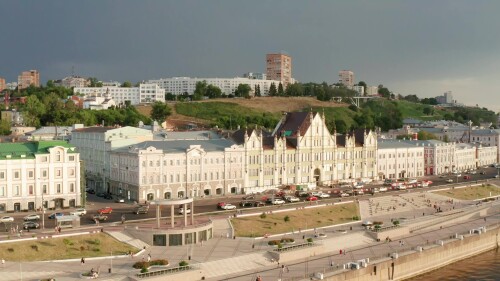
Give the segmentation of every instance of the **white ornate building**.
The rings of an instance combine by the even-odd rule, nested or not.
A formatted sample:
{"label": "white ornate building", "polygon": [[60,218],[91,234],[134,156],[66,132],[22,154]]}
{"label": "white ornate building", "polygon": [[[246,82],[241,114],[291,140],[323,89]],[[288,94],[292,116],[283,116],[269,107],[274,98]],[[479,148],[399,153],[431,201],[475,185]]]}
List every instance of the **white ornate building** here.
{"label": "white ornate building", "polygon": [[33,211],[41,208],[43,203],[45,208],[60,208],[81,206],[84,193],[81,189],[80,175],[80,158],[76,148],[63,141],[40,141],[38,142],[12,143],[4,143],[0,145],[0,211]]}
{"label": "white ornate building", "polygon": [[301,185],[313,187],[319,184],[329,184],[343,180],[352,181],[363,178],[377,178],[376,154],[377,142],[376,136],[372,131],[359,130],[347,135],[332,135],[328,130],[321,114],[309,112],[296,112],[286,114],[271,134],[259,129],[244,129],[234,132],[230,139],[214,139],[149,141],[110,151],[110,191],[115,194],[121,194],[132,200],[144,201],[161,198],[190,197],[261,192],[284,185]]}
{"label": "white ornate building", "polygon": [[126,101],[130,101],[131,104],[134,105],[146,103],[152,103],[156,101],[165,101],[165,90],[161,89],[158,85],[154,84],[140,84],[139,87],[120,87],[114,86],[92,87],[75,87],[72,91],[76,94],[81,94],[87,97],[108,95],[109,98],[113,99],[116,104],[125,104]]}

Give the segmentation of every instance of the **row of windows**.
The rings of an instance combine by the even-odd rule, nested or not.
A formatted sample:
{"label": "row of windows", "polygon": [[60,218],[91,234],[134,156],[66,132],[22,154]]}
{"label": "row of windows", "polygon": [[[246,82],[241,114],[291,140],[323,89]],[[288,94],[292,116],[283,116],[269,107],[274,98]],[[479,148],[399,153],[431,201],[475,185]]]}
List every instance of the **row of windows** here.
{"label": "row of windows", "polygon": [[[148,177],[143,175],[141,183],[144,184],[149,184],[172,183],[178,183],[185,182],[187,179],[186,174],[176,173],[178,174],[171,174],[167,177],[167,175],[163,175],[162,180],[164,181],[160,181],[160,175],[150,176]],[[224,172],[206,172],[204,173],[195,173],[189,174],[189,181],[193,182],[194,181],[202,181],[217,180],[224,179]],[[227,174],[226,179],[241,178],[242,176],[241,171],[228,171]],[[168,177],[171,181],[166,182]]]}
{"label": "row of windows", "polygon": [[[7,179],[8,177],[14,179],[21,179],[22,175],[22,171],[20,170],[13,170],[11,176],[12,177],[9,177],[6,171],[0,171],[0,180],[3,179]],[[63,173],[63,169],[55,169],[54,173],[55,177],[62,177]],[[35,171],[33,170],[29,170],[28,169],[27,174],[28,179],[34,179],[35,175]],[[48,176],[48,169],[44,169],[42,170],[41,171],[41,177],[43,178],[47,178]],[[75,176],[75,169],[71,168],[69,169],[68,170],[68,176]]]}
{"label": "row of windows", "polygon": [[[21,189],[23,188],[19,185],[13,185],[11,190],[11,194],[9,195],[16,196],[31,195],[35,195],[35,189],[34,185],[28,185],[25,191]],[[57,194],[61,194],[64,193],[64,189],[62,183],[57,183],[54,188],[55,188],[53,193]],[[7,186],[1,184],[0,189],[0,197],[2,197],[7,196]],[[68,192],[73,193],[75,192],[75,183],[69,183],[69,187]],[[42,185],[42,190],[43,194],[48,194],[48,189],[47,185]]]}

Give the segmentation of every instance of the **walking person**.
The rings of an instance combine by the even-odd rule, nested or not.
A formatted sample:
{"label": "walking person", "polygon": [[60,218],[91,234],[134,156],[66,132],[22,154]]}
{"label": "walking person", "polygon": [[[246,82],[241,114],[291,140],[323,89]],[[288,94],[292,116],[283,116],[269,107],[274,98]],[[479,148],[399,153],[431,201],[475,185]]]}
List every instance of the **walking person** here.
{"label": "walking person", "polygon": [[85,260],[83,256],[81,259],[81,265],[85,264]]}
{"label": "walking person", "polygon": [[151,260],[151,254],[148,254],[147,261],[148,262],[152,261]]}

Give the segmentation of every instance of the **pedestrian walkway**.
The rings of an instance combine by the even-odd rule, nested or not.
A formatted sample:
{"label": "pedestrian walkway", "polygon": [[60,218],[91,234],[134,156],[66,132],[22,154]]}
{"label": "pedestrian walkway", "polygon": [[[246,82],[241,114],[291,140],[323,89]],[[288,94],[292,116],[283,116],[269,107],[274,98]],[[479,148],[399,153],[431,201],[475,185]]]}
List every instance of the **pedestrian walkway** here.
{"label": "pedestrian walkway", "polygon": [[139,249],[143,249],[144,247],[148,247],[149,245],[141,240],[133,238],[120,231],[109,231],[107,233],[119,241],[126,243],[130,245]]}

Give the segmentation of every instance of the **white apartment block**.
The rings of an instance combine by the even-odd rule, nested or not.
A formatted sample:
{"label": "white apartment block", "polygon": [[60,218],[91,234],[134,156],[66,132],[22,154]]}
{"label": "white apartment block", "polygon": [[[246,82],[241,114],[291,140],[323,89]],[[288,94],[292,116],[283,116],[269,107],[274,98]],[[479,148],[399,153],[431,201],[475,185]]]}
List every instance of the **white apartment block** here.
{"label": "white apartment block", "polygon": [[378,145],[377,156],[378,174],[380,179],[392,179],[407,178],[420,177],[424,176],[424,146],[418,146],[397,140],[386,140],[378,139]]}
{"label": "white apartment block", "polygon": [[367,86],[366,89],[366,95],[369,96],[374,96],[378,95],[378,87],[376,86]]}
{"label": "white apartment block", "polygon": [[80,153],[81,160],[84,161],[86,174],[87,188],[95,190],[97,192],[109,192],[109,185],[108,183],[110,171],[110,167],[109,154],[111,150],[153,139],[152,131],[133,127],[88,127],[77,129],[72,131],[71,139],[70,143],[76,147]]}
{"label": "white apartment block", "polygon": [[80,206],[82,202],[82,195],[86,194],[81,190],[80,175],[80,158],[76,148],[63,141],[41,141],[37,142],[13,143],[5,143],[0,146],[0,212],[41,210],[43,203],[44,209],[56,209]]}
{"label": "white apartment block", "polygon": [[167,93],[170,93],[174,95],[181,95],[185,93],[192,95],[194,92],[196,87],[196,83],[206,81],[208,85],[213,85],[219,87],[224,95],[233,95],[239,84],[247,84],[251,87],[252,91],[254,90],[256,85],[259,85],[260,89],[262,95],[267,95],[270,87],[273,82],[277,89],[280,81],[276,80],[265,80],[245,78],[235,77],[237,78],[202,78],[180,77],[175,77],[171,78],[164,78],[156,80],[148,80],[147,83],[156,84]]}
{"label": "white apartment block", "polygon": [[363,86],[355,85],[351,88],[355,91],[361,96],[364,96],[365,93],[364,88]]}
{"label": "white apartment block", "polygon": [[118,87],[114,86],[92,87],[75,87],[72,91],[76,94],[82,94],[86,97],[104,96],[108,96],[116,102],[116,104],[125,104],[125,101],[130,101],[132,105],[147,103],[152,103],[156,101],[165,102],[165,90],[161,89],[158,85],[154,84],[140,84],[139,87]]}

